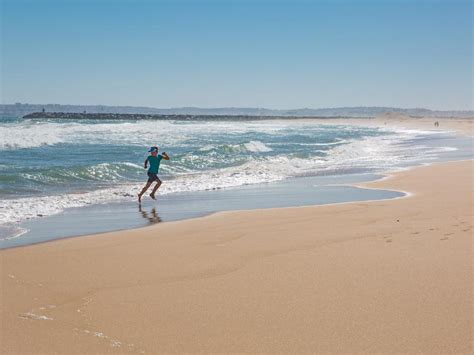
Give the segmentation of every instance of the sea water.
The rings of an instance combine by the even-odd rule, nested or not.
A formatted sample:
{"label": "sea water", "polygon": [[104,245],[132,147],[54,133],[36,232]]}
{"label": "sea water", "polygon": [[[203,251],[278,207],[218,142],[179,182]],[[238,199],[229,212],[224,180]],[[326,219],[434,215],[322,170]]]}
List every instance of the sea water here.
{"label": "sea water", "polygon": [[150,120],[128,121],[80,120],[28,120],[17,118],[0,118],[0,239],[18,238],[27,231],[24,222],[55,215],[67,210],[87,206],[98,206],[113,203],[134,201],[147,178],[143,165],[149,146],[156,146],[170,155],[171,161],[162,161],[159,174],[164,183],[159,191],[159,196],[234,188],[280,182],[305,177],[326,177],[365,174],[380,174],[387,171],[421,163],[449,159],[472,158],[472,138],[460,139],[451,132],[428,130],[381,128],[346,125],[343,120],[338,125],[322,125],[313,121],[292,119],[256,121],[234,120],[230,117],[222,121],[170,121]]}

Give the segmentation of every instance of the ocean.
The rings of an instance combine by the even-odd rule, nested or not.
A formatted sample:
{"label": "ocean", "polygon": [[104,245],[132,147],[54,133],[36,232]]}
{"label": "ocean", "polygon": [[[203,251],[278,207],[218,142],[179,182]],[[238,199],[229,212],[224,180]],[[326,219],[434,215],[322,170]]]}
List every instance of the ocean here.
{"label": "ocean", "polygon": [[152,120],[126,121],[38,119],[0,118],[0,241],[20,237],[29,231],[24,226],[25,222],[60,214],[71,208],[135,201],[137,195],[147,178],[143,163],[149,147],[155,145],[170,155],[171,161],[162,161],[159,175],[164,182],[157,196],[171,198],[175,194],[238,188],[244,186],[259,186],[298,178],[317,177],[346,176],[365,174],[382,174],[389,171],[428,162],[472,157],[472,140],[463,141],[451,132],[426,130],[365,127],[346,125],[342,119],[338,125],[324,125],[308,120],[295,120],[235,121],[230,118],[223,121],[166,121]]}

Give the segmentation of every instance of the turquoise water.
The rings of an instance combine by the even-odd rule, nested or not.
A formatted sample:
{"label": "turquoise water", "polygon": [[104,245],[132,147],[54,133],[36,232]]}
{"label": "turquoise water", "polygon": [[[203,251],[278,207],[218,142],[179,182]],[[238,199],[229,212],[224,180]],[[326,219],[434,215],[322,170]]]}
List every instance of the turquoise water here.
{"label": "turquoise water", "polygon": [[149,146],[156,145],[169,154],[172,160],[161,163],[160,176],[164,182],[160,195],[211,190],[281,181],[300,177],[371,173],[377,173],[421,162],[434,161],[459,150],[449,133],[417,130],[397,130],[341,125],[328,126],[300,120],[259,121],[234,121],[230,119],[222,122],[172,121],[156,121],[26,120],[14,118],[1,118],[0,126],[0,237],[11,238],[14,229],[17,236],[25,230],[16,227],[27,220],[54,215],[71,208],[133,200],[147,178],[143,165]]}

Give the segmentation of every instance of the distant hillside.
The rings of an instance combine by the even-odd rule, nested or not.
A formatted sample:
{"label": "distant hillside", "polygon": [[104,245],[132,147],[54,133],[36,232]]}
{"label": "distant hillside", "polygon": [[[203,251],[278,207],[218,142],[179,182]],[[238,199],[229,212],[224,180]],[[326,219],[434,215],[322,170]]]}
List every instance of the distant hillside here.
{"label": "distant hillside", "polygon": [[147,107],[119,106],[87,105],[27,104],[18,103],[14,104],[0,105],[0,116],[5,117],[21,117],[36,112],[54,112],[73,113],[122,114],[167,115],[221,115],[244,116],[287,116],[300,117],[304,116],[309,117],[375,117],[387,112],[393,112],[413,116],[450,117],[474,117],[474,111],[437,111],[421,108],[415,108],[405,109],[390,107],[348,107],[312,109],[308,108],[281,110],[277,110],[262,108],[206,108],[188,107],[164,109]]}

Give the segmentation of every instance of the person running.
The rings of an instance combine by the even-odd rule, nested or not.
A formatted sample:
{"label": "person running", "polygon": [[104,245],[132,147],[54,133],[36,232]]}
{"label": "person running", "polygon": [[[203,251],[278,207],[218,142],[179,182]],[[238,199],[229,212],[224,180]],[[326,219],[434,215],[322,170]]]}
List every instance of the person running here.
{"label": "person running", "polygon": [[155,194],[158,189],[162,183],[157,174],[158,174],[160,163],[162,159],[169,160],[169,156],[164,152],[162,154],[158,154],[159,149],[155,145],[148,150],[150,154],[146,159],[144,163],[144,168],[147,169],[149,163],[148,173],[147,171],[148,176],[148,180],[146,184],[142,190],[138,195],[138,202],[141,203],[141,197],[148,189],[152,184],[152,183],[156,181],[156,184],[151,193],[150,196],[152,199],[156,200]]}

